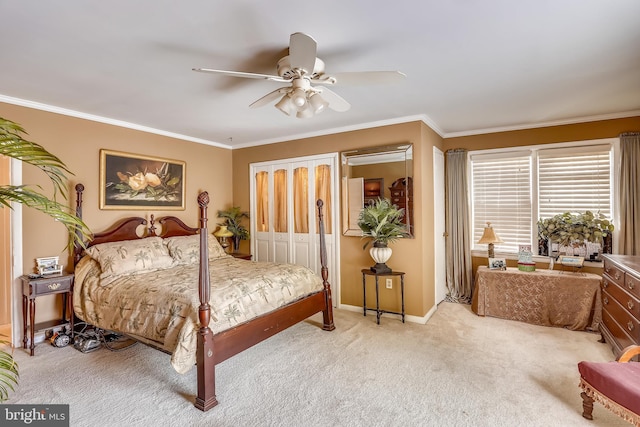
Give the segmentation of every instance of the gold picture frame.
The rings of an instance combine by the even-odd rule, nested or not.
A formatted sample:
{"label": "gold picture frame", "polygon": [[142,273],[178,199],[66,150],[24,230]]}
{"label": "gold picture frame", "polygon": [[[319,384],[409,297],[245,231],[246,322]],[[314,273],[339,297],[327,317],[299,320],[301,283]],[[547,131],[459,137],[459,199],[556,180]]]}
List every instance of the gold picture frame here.
{"label": "gold picture frame", "polygon": [[100,210],[146,210],[153,208],[164,210],[185,210],[186,174],[186,163],[182,161],[116,151],[100,149]]}

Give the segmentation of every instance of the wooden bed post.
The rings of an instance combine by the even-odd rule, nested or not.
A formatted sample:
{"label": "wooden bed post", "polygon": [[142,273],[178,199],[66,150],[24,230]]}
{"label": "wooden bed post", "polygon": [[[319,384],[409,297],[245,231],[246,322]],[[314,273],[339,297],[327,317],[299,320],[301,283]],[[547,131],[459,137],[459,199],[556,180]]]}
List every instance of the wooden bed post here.
{"label": "wooden bed post", "polygon": [[[83,249],[79,242],[82,238],[81,231],[77,225],[75,233],[77,237],[76,241],[74,243],[74,249],[73,258],[74,266],[78,264],[78,263],[82,257]],[[76,217],[82,219],[82,197],[84,189],[84,185],[79,183],[75,186],[76,194],[76,206],[75,213]]]}
{"label": "wooden bed post", "polygon": [[208,257],[207,209],[209,202],[209,196],[207,192],[203,192],[198,195],[198,202],[200,210],[200,259],[199,282],[199,297],[200,301],[199,312],[199,318],[200,328],[198,332],[196,357],[197,369],[197,396],[194,405],[202,411],[207,411],[218,404],[215,394],[215,359],[213,334],[209,327],[211,311],[209,303],[210,297],[210,283]]}
{"label": "wooden bed post", "polygon": [[323,282],[325,298],[325,308],[323,311],[323,330],[330,331],[336,329],[333,320],[332,301],[330,284],[328,282],[328,275],[327,260],[323,212],[323,201],[318,198],[317,203],[319,222],[320,249],[321,271]]}

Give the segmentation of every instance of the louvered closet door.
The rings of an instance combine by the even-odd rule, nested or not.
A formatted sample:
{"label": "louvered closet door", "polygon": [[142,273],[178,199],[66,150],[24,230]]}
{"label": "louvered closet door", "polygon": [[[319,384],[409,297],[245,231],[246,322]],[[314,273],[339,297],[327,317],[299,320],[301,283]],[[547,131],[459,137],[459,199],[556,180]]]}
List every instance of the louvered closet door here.
{"label": "louvered closet door", "polygon": [[311,268],[320,276],[321,270],[316,200],[322,197],[324,204],[325,236],[330,283],[336,296],[339,263],[336,262],[338,250],[334,230],[337,219],[335,189],[337,185],[336,176],[337,154],[329,157],[315,156],[255,164],[251,164],[251,206],[252,250],[256,260],[297,264]]}
{"label": "louvered closet door", "polygon": [[252,220],[253,250],[254,259],[259,261],[288,262],[290,257],[289,245],[289,207],[290,201],[288,196],[290,181],[288,165],[257,166],[253,172],[254,193],[251,216]]}

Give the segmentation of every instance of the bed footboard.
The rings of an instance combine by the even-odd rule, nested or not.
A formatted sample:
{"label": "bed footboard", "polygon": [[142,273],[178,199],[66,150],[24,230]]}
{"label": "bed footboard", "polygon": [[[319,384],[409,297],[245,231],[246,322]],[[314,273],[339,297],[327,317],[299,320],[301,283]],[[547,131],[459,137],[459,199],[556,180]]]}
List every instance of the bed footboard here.
{"label": "bed footboard", "polygon": [[333,318],[331,288],[328,279],[326,248],[322,210],[323,200],[317,200],[319,221],[321,273],[323,284],[323,290],[238,326],[213,335],[208,326],[210,318],[209,295],[208,247],[206,239],[207,231],[207,206],[209,201],[208,194],[204,193],[198,197],[200,208],[200,261],[201,265],[199,289],[200,293],[200,303],[199,320],[201,325],[198,335],[197,362],[198,392],[194,405],[202,411],[207,411],[218,404],[215,394],[215,365],[245,350],[285,329],[298,323],[319,312],[323,313],[323,330],[331,331],[335,329]]}

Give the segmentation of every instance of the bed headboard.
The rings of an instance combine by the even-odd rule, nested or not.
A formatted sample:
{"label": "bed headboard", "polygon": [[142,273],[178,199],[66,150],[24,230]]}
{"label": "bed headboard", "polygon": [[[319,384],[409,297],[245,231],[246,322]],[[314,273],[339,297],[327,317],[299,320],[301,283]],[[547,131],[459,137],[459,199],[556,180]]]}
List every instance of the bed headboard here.
{"label": "bed headboard", "polygon": [[[157,221],[152,213],[149,221],[141,217],[130,217],[119,220],[117,223],[105,231],[93,234],[91,240],[85,242],[86,247],[104,243],[140,239],[153,236],[158,236],[163,238],[199,234],[199,228],[187,226],[183,221],[174,216],[169,216],[161,217]],[[76,190],[76,216],[82,219],[82,194],[85,187],[81,184],[77,184],[75,188]],[[78,263],[82,257],[84,248],[77,243],[74,246],[74,265]],[[138,231],[142,225],[142,229],[140,234]],[[160,230],[158,230],[157,224],[160,224]]]}

